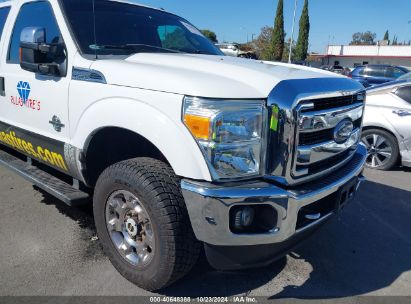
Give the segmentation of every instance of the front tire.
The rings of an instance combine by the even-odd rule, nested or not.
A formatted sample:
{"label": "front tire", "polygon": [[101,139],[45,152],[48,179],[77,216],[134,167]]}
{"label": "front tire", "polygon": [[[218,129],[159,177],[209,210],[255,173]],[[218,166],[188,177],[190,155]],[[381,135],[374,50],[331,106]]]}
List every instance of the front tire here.
{"label": "front tire", "polygon": [[368,168],[380,170],[390,170],[398,163],[400,155],[397,141],[395,137],[389,133],[383,130],[379,129],[368,129],[362,132],[362,143],[366,146],[367,150],[367,156],[366,165]]}
{"label": "front tire", "polygon": [[200,252],[200,244],[195,238],[181,192],[179,181],[170,167],[164,163],[150,158],[139,158],[121,162],[107,168],[101,175],[96,183],[93,206],[95,221],[98,235],[104,250],[114,267],[127,279],[138,286],[150,291],[161,289],[173,283],[188,273],[196,263]]}

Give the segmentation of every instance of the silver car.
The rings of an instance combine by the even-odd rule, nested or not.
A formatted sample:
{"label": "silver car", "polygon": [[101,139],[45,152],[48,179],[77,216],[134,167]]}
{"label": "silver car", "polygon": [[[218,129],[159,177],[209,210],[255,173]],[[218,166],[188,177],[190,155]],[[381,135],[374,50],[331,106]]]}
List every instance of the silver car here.
{"label": "silver car", "polygon": [[371,168],[382,170],[388,170],[399,164],[406,166],[411,166],[411,79],[402,78],[400,80],[375,87],[367,90],[367,98],[364,119],[364,126],[362,140],[368,151],[368,156],[366,165]]}

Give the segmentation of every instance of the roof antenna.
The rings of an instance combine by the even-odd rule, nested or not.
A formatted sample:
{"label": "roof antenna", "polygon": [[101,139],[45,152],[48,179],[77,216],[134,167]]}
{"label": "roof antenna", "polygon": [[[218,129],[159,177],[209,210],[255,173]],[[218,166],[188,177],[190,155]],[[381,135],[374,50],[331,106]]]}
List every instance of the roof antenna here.
{"label": "roof antenna", "polygon": [[95,51],[95,59],[98,59],[97,49],[97,45],[96,30],[96,23],[95,6],[95,0],[92,0],[93,17],[93,30]]}

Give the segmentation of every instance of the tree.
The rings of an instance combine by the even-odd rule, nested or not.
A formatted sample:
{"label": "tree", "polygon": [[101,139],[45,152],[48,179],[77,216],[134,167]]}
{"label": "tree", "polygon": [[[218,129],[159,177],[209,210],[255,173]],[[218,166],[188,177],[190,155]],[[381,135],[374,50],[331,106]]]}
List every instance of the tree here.
{"label": "tree", "polygon": [[309,44],[309,37],[310,25],[308,7],[308,0],[305,0],[303,9],[302,14],[300,18],[299,25],[299,33],[297,43],[295,50],[295,60],[305,60],[307,57],[308,50]]}
{"label": "tree", "polygon": [[376,34],[369,31],[365,32],[364,31],[362,38],[364,44],[367,45],[375,45]]}
{"label": "tree", "polygon": [[[273,27],[266,26],[261,29],[259,36],[253,41],[247,44],[256,54],[259,59],[264,60],[271,60],[271,54],[269,50],[271,50],[271,44],[273,32]],[[284,42],[283,56],[281,61],[286,62],[288,61],[290,43],[291,37]],[[293,48],[292,55],[292,60],[295,55],[295,48]],[[293,41],[293,45],[295,45],[295,41]],[[286,32],[284,35],[286,36]]]}
{"label": "tree", "polygon": [[352,42],[351,40],[350,45],[360,45],[361,43],[361,41],[362,33],[358,32],[356,33],[354,33],[352,37]]}
{"label": "tree", "polygon": [[216,33],[207,29],[203,29],[205,30],[201,30],[202,34],[206,37],[212,42],[214,43],[218,43],[217,36],[218,35],[214,34]]}
{"label": "tree", "polygon": [[365,32],[360,32],[354,33],[352,37],[352,42],[351,40],[350,45],[375,45],[376,34],[369,31]]}
{"label": "tree", "polygon": [[389,31],[387,30],[384,35],[384,36],[383,40],[388,41],[388,45],[389,43]]}
{"label": "tree", "polygon": [[395,45],[393,46],[398,45],[398,39],[396,35],[395,34],[392,42],[392,45]]}
{"label": "tree", "polygon": [[261,32],[257,38],[252,42],[251,43],[258,58],[264,60],[269,60],[268,56],[270,52],[271,43],[273,31],[273,27],[267,26],[266,26],[261,29]]}
{"label": "tree", "polygon": [[279,0],[277,8],[276,14],[270,47],[265,50],[263,56],[266,60],[270,60],[279,61],[282,59],[284,48],[284,42],[285,36],[284,27],[283,4],[283,0]]}

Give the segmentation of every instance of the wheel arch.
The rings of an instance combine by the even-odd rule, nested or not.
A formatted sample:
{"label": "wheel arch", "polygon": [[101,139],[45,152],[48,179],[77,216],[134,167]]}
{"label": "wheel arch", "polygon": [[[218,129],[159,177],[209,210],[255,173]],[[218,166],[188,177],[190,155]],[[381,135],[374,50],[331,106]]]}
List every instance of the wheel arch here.
{"label": "wheel arch", "polygon": [[368,130],[375,129],[387,132],[395,138],[396,138],[398,146],[400,143],[400,141],[398,137],[394,132],[394,131],[384,126],[374,125],[366,125],[361,129],[364,131]]}
{"label": "wheel arch", "polygon": [[[192,179],[211,180],[210,173],[201,150],[186,127],[181,122],[180,114],[182,109],[178,108],[179,114],[178,121],[174,120],[172,113],[167,113],[168,109],[162,111],[148,104],[131,99],[121,98],[112,98],[98,101],[88,108],[79,119],[72,135],[72,145],[82,151],[83,172],[86,180],[91,181],[91,185],[95,182],[96,177],[104,166],[100,164],[90,167],[90,159],[98,154],[117,153],[114,148],[119,144],[123,144],[122,148],[127,150],[109,158],[102,164],[111,165],[113,160],[118,161],[143,156],[162,160],[171,166],[176,175]],[[89,173],[94,169],[98,168],[97,172]],[[174,106],[170,109],[175,110]]]}
{"label": "wheel arch", "polygon": [[[170,165],[169,161],[167,159],[163,154],[154,144],[144,137],[127,129],[116,127],[104,127],[97,130],[87,138],[83,152],[84,157],[83,162],[85,166],[85,179],[88,185],[93,187],[96,183],[99,176],[106,168],[118,162],[137,157],[147,157],[159,160]],[[105,145],[108,140],[111,145]]]}

